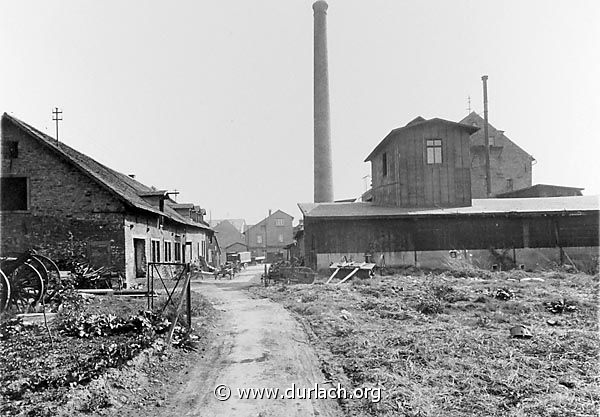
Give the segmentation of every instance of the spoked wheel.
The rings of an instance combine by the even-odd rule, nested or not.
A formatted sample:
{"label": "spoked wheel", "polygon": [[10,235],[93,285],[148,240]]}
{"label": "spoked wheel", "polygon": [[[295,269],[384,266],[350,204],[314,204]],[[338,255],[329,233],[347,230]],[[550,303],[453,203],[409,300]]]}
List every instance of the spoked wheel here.
{"label": "spoked wheel", "polygon": [[[31,257],[34,259],[42,266],[45,274],[44,280],[45,296],[45,302],[50,301],[54,296],[59,287],[60,281],[60,272],[58,267],[55,262],[51,259],[43,255],[36,254]],[[38,270],[40,273],[41,271],[39,268]]]}
{"label": "spoked wheel", "polygon": [[8,304],[9,308],[14,308],[20,312],[27,312],[33,310],[42,299],[44,295],[44,281],[41,274],[34,266],[29,263],[23,263],[8,277],[10,284],[10,290],[11,292]]}
{"label": "spoked wheel", "polygon": [[0,270],[0,312],[4,311],[7,308],[11,293],[11,288],[8,279],[4,273]]}

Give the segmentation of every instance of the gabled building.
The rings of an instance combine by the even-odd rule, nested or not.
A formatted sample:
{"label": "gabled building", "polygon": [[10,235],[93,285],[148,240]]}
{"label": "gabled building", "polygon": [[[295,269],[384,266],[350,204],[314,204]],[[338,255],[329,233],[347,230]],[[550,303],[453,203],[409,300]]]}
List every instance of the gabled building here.
{"label": "gabled building", "polygon": [[403,207],[446,207],[467,206],[471,204],[470,147],[469,137],[479,128],[436,118],[427,121],[421,117],[417,117],[405,126],[391,131],[366,158],[364,162],[371,162],[372,188],[370,192],[373,204]]}
{"label": "gabled building", "polygon": [[221,220],[217,221],[212,221],[211,224],[214,224],[213,229],[216,233],[219,244],[224,253],[230,252],[236,252],[247,251],[247,245],[246,247],[245,237],[238,227],[244,227],[245,223],[244,220],[237,228],[231,220]]}
{"label": "gabled building", "polygon": [[197,262],[200,256],[210,261],[208,246],[214,232],[203,219],[203,210],[191,204],[179,204],[169,198],[169,192],[149,187],[126,175],[113,170],[14,117],[4,113],[1,122],[1,137],[2,161],[0,179],[0,253],[7,255],[34,248],[60,262],[72,260],[84,261],[97,266],[109,266],[124,274],[128,283],[146,274],[147,262]]}
{"label": "gabled building", "polygon": [[268,262],[278,259],[284,259],[286,252],[285,247],[293,242],[293,229],[292,222],[294,217],[280,210],[273,212],[269,211],[269,216],[258,223],[247,228],[245,234],[246,244],[253,257],[260,256],[265,256]]}
{"label": "gabled building", "polygon": [[[472,175],[471,170],[480,171],[480,166],[471,161],[480,159],[471,152],[479,152],[472,139],[480,127],[472,124],[457,123],[441,119],[425,120],[419,116],[403,127],[392,130],[374,149],[364,161],[371,162],[372,188],[363,197],[363,202],[318,203],[298,204],[304,219],[304,256],[307,266],[322,270],[342,258],[362,262],[369,259],[388,266],[402,266],[411,265],[432,268],[449,266],[458,261],[487,268],[497,265],[508,267],[521,266],[532,269],[570,262],[580,268],[597,260],[599,243],[599,217],[600,202],[597,196],[585,196],[538,198],[472,198],[478,192],[479,180],[485,191],[485,176]],[[496,162],[501,162],[510,155],[514,155],[524,174],[519,179],[531,182],[531,157],[499,133],[499,140],[496,144]],[[496,166],[496,178],[504,178],[510,171]],[[503,182],[498,180],[494,182],[497,191]],[[516,179],[518,167],[513,168]]]}
{"label": "gabled building", "polygon": [[[505,135],[504,131],[496,129],[493,125],[488,123],[488,131],[490,150],[490,164],[492,197],[499,194],[532,186],[532,167],[534,158]],[[472,112],[458,123],[472,126],[478,129],[470,135],[471,171],[471,192],[472,198],[487,198],[485,155],[484,119],[475,112]]]}

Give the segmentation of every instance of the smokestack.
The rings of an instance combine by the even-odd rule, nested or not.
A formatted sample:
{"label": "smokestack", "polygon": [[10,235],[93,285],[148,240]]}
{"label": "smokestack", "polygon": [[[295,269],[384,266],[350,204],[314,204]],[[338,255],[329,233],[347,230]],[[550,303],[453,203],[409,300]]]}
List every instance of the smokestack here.
{"label": "smokestack", "polygon": [[487,87],[487,83],[488,75],[482,76],[483,86],[484,115],[484,121],[485,153],[486,182],[487,198],[491,197],[492,191],[491,178],[490,155],[488,125],[488,106]]}
{"label": "smokestack", "polygon": [[327,42],[326,25],[326,12],[329,6],[325,1],[320,0],[313,3],[314,17],[314,202],[333,202],[332,158],[331,154],[330,121]]}

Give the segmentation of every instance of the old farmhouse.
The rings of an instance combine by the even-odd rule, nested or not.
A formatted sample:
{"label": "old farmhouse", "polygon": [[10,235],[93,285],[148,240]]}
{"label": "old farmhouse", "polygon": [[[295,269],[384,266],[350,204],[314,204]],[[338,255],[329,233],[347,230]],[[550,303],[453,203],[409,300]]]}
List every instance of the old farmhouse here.
{"label": "old farmhouse", "polygon": [[2,163],[0,193],[1,201],[0,216],[1,254],[10,254],[34,248],[60,262],[79,260],[95,265],[107,265],[124,274],[128,283],[146,274],[147,262],[197,262],[201,257],[211,263],[211,253],[208,248],[214,232],[203,219],[205,211],[195,204],[178,204],[170,198],[168,192],[149,187],[124,174],[111,169],[12,116],[5,113],[2,117],[1,126]]}
{"label": "old farmhouse", "polygon": [[362,262],[366,257],[392,265],[413,265],[429,267],[444,267],[457,258],[484,267],[499,264],[521,265],[526,268],[534,268],[551,264],[597,262],[599,233],[599,199],[595,196],[532,198],[472,199],[471,137],[479,127],[435,118],[428,121],[419,117],[401,128],[395,129],[380,142],[365,160],[371,162],[372,184],[369,202],[299,204],[304,220],[304,251],[307,265],[320,270],[344,257]]}

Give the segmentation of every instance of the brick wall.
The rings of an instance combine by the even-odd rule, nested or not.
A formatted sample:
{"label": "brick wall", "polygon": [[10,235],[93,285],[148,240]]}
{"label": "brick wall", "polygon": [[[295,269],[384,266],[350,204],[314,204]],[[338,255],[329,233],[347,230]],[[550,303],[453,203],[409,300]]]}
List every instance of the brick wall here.
{"label": "brick wall", "polygon": [[99,248],[105,245],[110,264],[123,271],[125,263],[123,226],[124,210],[123,204],[75,167],[67,163],[8,121],[3,119],[2,126],[2,142],[9,140],[18,142],[18,156],[12,160],[3,156],[1,172],[2,177],[26,177],[28,182],[28,211],[0,211],[0,227],[2,236],[0,249],[2,253],[18,252],[33,247],[59,261],[74,257],[90,261],[90,256],[97,257]]}
{"label": "brick wall", "polygon": [[[180,262],[188,262],[197,263],[203,248],[208,252],[208,237],[205,231],[193,227],[189,227],[165,220],[160,228],[157,215],[140,213],[134,214],[127,214],[125,221],[124,232],[126,259],[126,278],[128,283],[134,282],[136,275],[136,265],[134,239],[143,241],[144,253],[143,260],[144,264],[152,261],[151,252],[151,241],[158,241],[160,249],[160,263],[168,259],[172,262],[176,262],[175,255],[175,243],[182,244]],[[191,257],[184,259],[184,249],[186,243],[191,243]],[[171,267],[159,267],[162,277],[170,276]],[[165,242],[170,242],[171,249],[169,259],[165,255]],[[147,271],[145,264],[143,270]]]}
{"label": "brick wall", "polygon": [[[532,186],[532,159],[530,155],[513,142],[500,130],[488,124],[488,134],[490,138],[490,168],[492,180],[492,195]],[[481,128],[471,136],[471,182],[472,198],[486,198],[487,194],[485,162],[485,146],[483,146],[485,139],[483,127],[484,121],[479,115],[472,113],[460,122]]]}

